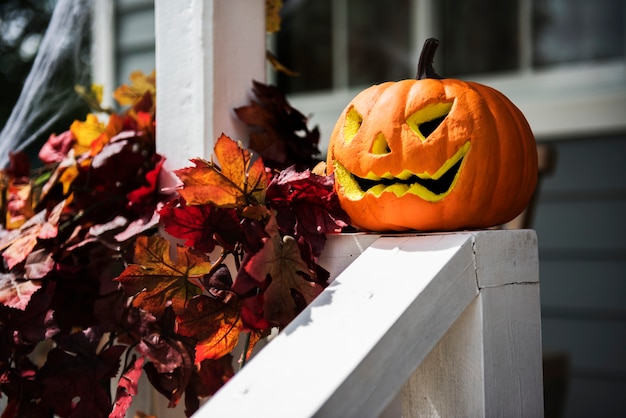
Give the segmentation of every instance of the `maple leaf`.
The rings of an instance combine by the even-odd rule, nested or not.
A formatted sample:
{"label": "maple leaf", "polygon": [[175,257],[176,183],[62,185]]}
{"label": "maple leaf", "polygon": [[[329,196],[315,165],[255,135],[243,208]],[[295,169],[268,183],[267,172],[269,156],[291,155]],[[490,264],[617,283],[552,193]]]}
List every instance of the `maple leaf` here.
{"label": "maple leaf", "polygon": [[182,314],[191,298],[201,293],[201,289],[190,280],[199,278],[210,272],[212,265],[206,256],[197,253],[186,247],[176,246],[176,259],[171,259],[170,254],[170,243],[159,235],[148,237],[142,236],[138,238],[135,247],[134,264],[128,266],[115,280],[121,283],[126,294],[134,297],[132,304],[159,316],[163,314],[164,310],[170,303],[176,314]]}
{"label": "maple leaf", "polygon": [[[130,74],[131,85],[124,84],[116,89],[113,93],[113,96],[121,106],[132,106],[134,110],[151,111],[149,112],[154,113],[154,107],[156,92],[156,78],[154,70],[151,74],[147,75],[140,71],[135,71]],[[146,109],[145,102],[149,96],[150,108]]]}
{"label": "maple leaf", "polygon": [[230,353],[235,347],[239,339],[239,335],[243,328],[243,324],[239,316],[234,322],[230,322],[227,318],[223,318],[219,323],[219,328],[208,338],[199,342],[195,348],[195,358],[196,364],[206,359],[218,359]]}
{"label": "maple leaf", "polygon": [[9,230],[18,228],[26,222],[29,218],[33,216],[32,204],[33,200],[33,188],[30,180],[26,177],[11,178],[6,189],[6,203],[5,207],[6,215],[5,227]]}
{"label": "maple leaf", "polygon": [[273,178],[268,187],[267,194],[268,206],[277,211],[277,220],[283,234],[293,236],[298,240],[301,236],[310,245],[313,256],[319,257],[325,244],[327,233],[340,232],[342,228],[348,226],[348,217],[341,207],[334,189],[334,181],[332,176],[321,176],[313,174],[309,169],[298,173],[292,165]]}
{"label": "maple leaf", "polygon": [[[59,328],[53,318],[53,312],[49,309],[50,305],[51,296],[43,292],[37,292],[31,296],[30,301],[25,310],[8,310],[0,311],[0,321],[3,325],[4,333],[11,336],[11,344],[15,347],[19,347],[25,351],[29,352],[40,342],[46,339],[50,339],[59,332]],[[5,311],[5,316],[1,315]],[[9,352],[8,348],[5,352]]]}
{"label": "maple leaf", "polygon": [[202,361],[197,364],[197,370],[188,390],[194,387],[197,397],[203,397],[210,396],[214,394],[235,374],[232,366],[233,360],[232,355],[228,354],[218,359],[212,360],[207,359]]}
{"label": "maple leaf", "polygon": [[0,241],[0,250],[4,249],[2,255],[9,269],[13,269],[17,265],[23,262],[33,250],[36,246],[39,238],[43,239],[47,239],[55,237],[57,233],[57,226],[66,201],[62,201],[55,206],[49,213],[45,210],[41,211],[24,223],[19,229],[12,231]]}
{"label": "maple leaf", "polygon": [[153,155],[154,167],[147,172],[145,176],[145,184],[127,194],[128,202],[128,206],[136,212],[143,215],[147,210],[152,210],[158,200],[158,195],[159,191],[157,186],[158,182],[159,174],[165,161],[165,158],[157,154]]}
{"label": "maple leaf", "polygon": [[10,273],[6,274],[0,274],[0,304],[16,309],[25,310],[32,296],[41,286],[40,282],[29,280],[23,280],[16,278],[14,274]]}
{"label": "maple leaf", "polygon": [[104,389],[102,383],[115,376],[120,364],[120,358],[126,349],[123,345],[113,345],[97,353],[97,347],[103,334],[92,329],[88,329],[81,332],[77,332],[62,338],[56,338],[57,346],[48,353],[47,360],[41,370],[42,380],[45,386],[42,402],[52,408],[57,415],[64,416],[79,416],[106,417],[111,409],[109,391]]}
{"label": "maple leaf", "polygon": [[296,165],[298,169],[312,168],[320,161],[316,156],[320,154],[318,146],[320,135],[317,127],[311,130],[307,126],[307,118],[297,110],[290,106],[283,93],[276,87],[253,81],[253,91],[258,101],[234,110],[237,116],[247,125],[258,129],[250,134],[250,148],[259,153],[265,162],[266,166],[274,169],[281,170],[292,165]]}
{"label": "maple leaf", "polygon": [[230,353],[235,347],[238,341],[240,333],[243,329],[243,324],[240,317],[239,304],[233,301],[227,304],[205,295],[201,295],[191,301],[185,313],[176,318],[176,330],[177,334],[190,337],[200,341],[195,346],[195,363],[197,364],[206,359],[218,359]]}
{"label": "maple leaf", "polygon": [[221,264],[214,269],[211,274],[204,276],[201,280],[202,285],[212,298],[216,299],[224,303],[228,303],[236,294],[231,290],[233,281],[228,266]]}
{"label": "maple leaf", "polygon": [[119,381],[116,393],[114,406],[109,418],[123,418],[126,416],[126,412],[132,403],[132,399],[138,392],[139,380],[142,374],[142,368],[144,361],[144,357],[138,357],[132,361],[128,368],[124,372]]}
{"label": "maple leaf", "polygon": [[[176,363],[172,362],[167,357],[166,361],[150,362],[145,365],[144,369],[149,380],[155,389],[161,393],[169,399],[168,407],[175,407],[183,394],[194,372],[193,362],[189,354],[181,341],[168,341],[171,350],[161,353],[170,356],[176,351],[174,357],[178,356]],[[177,367],[173,367],[175,363]]]}
{"label": "maple leaf", "polygon": [[[244,272],[261,285],[270,282],[263,291],[263,307],[264,317],[270,324],[282,327],[288,324],[299,312],[303,307],[300,301],[308,304],[323,290],[322,286],[314,282],[315,274],[303,260],[296,240],[290,236],[281,237],[274,222],[270,221],[267,228],[269,237],[264,239],[264,246],[260,251],[244,259],[242,266]],[[233,288],[234,290],[240,277],[238,274]]]}
{"label": "maple leaf", "polygon": [[268,178],[262,159],[258,158],[252,164],[250,153],[223,133],[215,144],[214,151],[219,165],[199,159],[191,159],[196,166],[180,169],[173,172],[183,181],[183,186],[178,193],[184,198],[187,204],[191,205],[212,204],[218,207],[227,208],[243,208],[249,205],[263,205]]}
{"label": "maple leaf", "polygon": [[74,146],[75,152],[79,155],[89,150],[91,145],[105,130],[105,125],[99,121],[97,115],[91,113],[86,116],[86,121],[81,121],[77,120],[72,123],[70,130],[76,139]]}
{"label": "maple leaf", "polygon": [[205,295],[199,295],[190,300],[187,309],[181,315],[177,315],[175,325],[175,332],[180,335],[188,337],[192,337],[198,340],[203,340],[218,332],[221,321],[234,318],[233,322],[238,318],[238,303],[226,304],[221,301]]}
{"label": "maple leaf", "polygon": [[8,176],[14,178],[28,178],[30,174],[30,162],[28,154],[23,151],[19,151],[15,152],[9,151],[9,167],[5,171]]}
{"label": "maple leaf", "polygon": [[280,11],[283,5],[281,0],[265,0],[266,20],[266,31],[269,33],[274,33],[280,31],[280,24],[281,20],[280,15]]}
{"label": "maple leaf", "polygon": [[71,131],[67,130],[59,135],[51,134],[46,143],[42,147],[38,155],[41,161],[47,164],[61,162],[65,157],[76,141],[76,139]]}
{"label": "maple leaf", "polygon": [[162,224],[166,232],[174,237],[186,240],[183,244],[203,252],[209,253],[213,251],[218,241],[226,249],[233,250],[237,242],[242,242],[244,237],[242,226],[235,210],[231,209],[218,208],[210,204],[192,205],[187,205],[184,200],[179,199],[168,202],[159,211]]}

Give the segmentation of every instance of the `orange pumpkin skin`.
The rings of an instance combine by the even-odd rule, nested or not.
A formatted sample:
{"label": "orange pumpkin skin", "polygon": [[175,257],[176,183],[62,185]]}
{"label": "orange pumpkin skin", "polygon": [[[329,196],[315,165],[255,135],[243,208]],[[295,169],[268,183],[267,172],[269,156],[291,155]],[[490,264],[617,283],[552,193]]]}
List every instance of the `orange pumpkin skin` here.
{"label": "orange pumpkin skin", "polygon": [[[452,79],[425,78],[420,80],[406,80],[375,85],[359,93],[345,109],[336,124],[330,139],[327,165],[329,173],[335,173],[335,187],[341,205],[350,217],[354,226],[371,231],[403,230],[441,231],[492,227],[509,221],[524,210],[531,198],[536,186],[538,172],[536,146],[532,132],[521,111],[501,93],[484,85]],[[433,131],[424,136],[417,131],[426,130],[425,120],[447,112],[445,117]],[[366,185],[361,185],[355,180],[367,177],[373,179]],[[423,186],[411,184],[415,180],[422,182]],[[438,189],[429,193],[428,188]]]}

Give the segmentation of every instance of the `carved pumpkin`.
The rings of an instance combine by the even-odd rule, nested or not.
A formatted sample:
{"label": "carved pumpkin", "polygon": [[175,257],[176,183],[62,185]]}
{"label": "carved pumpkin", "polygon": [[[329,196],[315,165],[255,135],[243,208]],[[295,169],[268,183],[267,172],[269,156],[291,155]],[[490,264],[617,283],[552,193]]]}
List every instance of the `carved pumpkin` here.
{"label": "carved pumpkin", "polygon": [[434,72],[432,64],[438,41],[430,38],[425,44],[419,62],[417,79],[383,83],[368,88],[358,94],[343,111],[330,138],[327,168],[335,177],[335,186],[341,205],[349,215],[354,226],[375,231],[416,229],[424,231],[490,227],[507,222],[523,211],[534,192],[538,175],[536,146],[532,132],[520,110],[501,93],[484,85],[452,79],[443,79]]}

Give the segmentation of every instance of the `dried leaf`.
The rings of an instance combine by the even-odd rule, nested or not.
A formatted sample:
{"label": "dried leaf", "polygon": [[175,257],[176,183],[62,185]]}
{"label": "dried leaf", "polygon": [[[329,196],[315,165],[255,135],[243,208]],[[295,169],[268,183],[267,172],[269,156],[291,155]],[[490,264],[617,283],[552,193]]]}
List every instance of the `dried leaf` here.
{"label": "dried leaf", "polygon": [[234,109],[237,116],[247,125],[255,129],[250,135],[250,148],[258,153],[263,159],[266,166],[273,169],[282,170],[294,164],[298,170],[314,167],[319,161],[320,151],[318,147],[320,136],[318,128],[309,129],[307,125],[308,119],[301,113],[290,105],[282,92],[276,87],[253,81],[253,91],[257,100],[248,105]]}
{"label": "dried leaf", "polygon": [[140,357],[135,359],[120,378],[117,388],[114,407],[108,418],[123,418],[126,416],[126,412],[130,406],[133,398],[138,392],[138,388],[139,380],[142,374],[142,368],[144,361],[144,357]]}
{"label": "dried leaf", "polygon": [[88,114],[85,121],[74,121],[70,127],[70,131],[77,140],[74,146],[77,156],[89,150],[92,143],[105,132],[105,127],[104,123],[100,122],[96,114]]}
{"label": "dried leaf", "polygon": [[26,308],[32,296],[42,285],[37,281],[18,279],[13,273],[1,274],[0,272],[0,304],[6,306],[24,311]]}
{"label": "dried leaf", "polygon": [[218,240],[223,247],[232,250],[237,243],[243,241],[244,237],[240,220],[234,209],[218,208],[209,204],[187,205],[185,201],[172,201],[165,205],[159,211],[165,231],[177,238],[184,239],[184,245],[191,247],[203,252],[209,253],[214,250]]}
{"label": "dried leaf", "polygon": [[[244,260],[243,268],[248,275],[260,284],[269,281],[269,283],[263,292],[263,310],[265,319],[271,324],[279,326],[285,326],[305,307],[300,304],[301,300],[307,305],[323,290],[322,286],[314,282],[315,272],[309,269],[308,264],[302,259],[297,242],[293,237],[287,236],[282,238],[277,231],[270,234],[270,238],[265,238],[263,248],[257,253]],[[271,224],[268,229],[272,228]]]}
{"label": "dried leaf", "polygon": [[243,208],[249,205],[263,205],[268,179],[263,162],[260,158],[252,162],[250,153],[227,136],[222,135],[216,143],[214,150],[219,165],[199,159],[191,160],[196,166],[178,170],[174,173],[183,181],[183,186],[178,193],[183,197],[188,205],[212,204],[218,207],[227,208]]}
{"label": "dried leaf", "polygon": [[170,243],[159,236],[148,237],[142,236],[136,240],[134,264],[128,266],[116,280],[120,282],[124,290],[128,296],[134,296],[133,306],[146,310],[158,316],[162,315],[166,307],[170,304],[177,315],[184,313],[188,303],[193,297],[201,294],[201,289],[189,279],[198,279],[211,271],[212,265],[206,256],[194,252],[188,248],[176,245],[176,256],[174,260],[170,256]]}
{"label": "dried leaf", "polygon": [[266,31],[269,33],[274,33],[280,30],[281,17],[280,19],[280,11],[283,5],[282,0],[265,0],[266,16]]}

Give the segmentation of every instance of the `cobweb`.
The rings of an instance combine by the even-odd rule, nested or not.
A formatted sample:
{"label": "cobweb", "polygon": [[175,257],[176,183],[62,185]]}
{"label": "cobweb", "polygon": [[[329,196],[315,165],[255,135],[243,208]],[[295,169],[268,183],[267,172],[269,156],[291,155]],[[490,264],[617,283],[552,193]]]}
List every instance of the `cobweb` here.
{"label": "cobweb", "polygon": [[9,153],[27,149],[31,145],[41,145],[51,133],[59,133],[54,129],[67,129],[70,122],[88,111],[82,99],[75,93],[74,85],[88,86],[90,81],[91,16],[92,8],[92,0],[58,0],[36,57],[18,100],[0,135],[0,167],[6,167],[9,161]]}

